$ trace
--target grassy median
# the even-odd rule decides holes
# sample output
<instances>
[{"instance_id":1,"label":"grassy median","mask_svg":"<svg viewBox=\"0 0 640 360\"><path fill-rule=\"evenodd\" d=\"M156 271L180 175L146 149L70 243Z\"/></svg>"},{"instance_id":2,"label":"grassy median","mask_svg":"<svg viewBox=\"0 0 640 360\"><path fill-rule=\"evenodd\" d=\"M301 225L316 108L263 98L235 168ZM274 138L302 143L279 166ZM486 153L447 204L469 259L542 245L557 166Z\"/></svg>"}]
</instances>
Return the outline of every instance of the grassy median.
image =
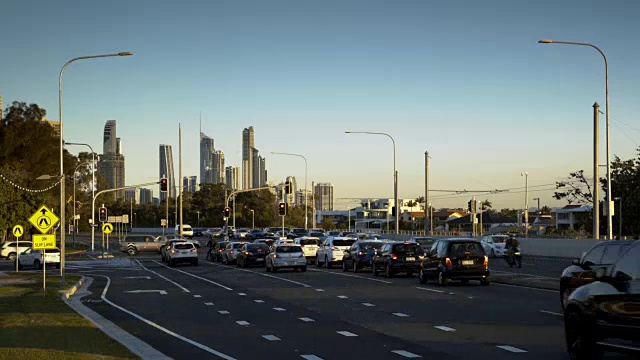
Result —
<instances>
[{"instance_id":1,"label":"grassy median","mask_svg":"<svg viewBox=\"0 0 640 360\"><path fill-rule=\"evenodd\" d=\"M72 287L81 277L76 275L67 275L67 285L62 286L59 276L47 277L47 290L45 295L42 288L42 273L24 273L11 273L0 278L0 295L0 359L137 359L138 357L114 340L109 337L65 304L61 299L60 291ZM29 283L14 283L17 279Z\"/></svg>"}]
</instances>

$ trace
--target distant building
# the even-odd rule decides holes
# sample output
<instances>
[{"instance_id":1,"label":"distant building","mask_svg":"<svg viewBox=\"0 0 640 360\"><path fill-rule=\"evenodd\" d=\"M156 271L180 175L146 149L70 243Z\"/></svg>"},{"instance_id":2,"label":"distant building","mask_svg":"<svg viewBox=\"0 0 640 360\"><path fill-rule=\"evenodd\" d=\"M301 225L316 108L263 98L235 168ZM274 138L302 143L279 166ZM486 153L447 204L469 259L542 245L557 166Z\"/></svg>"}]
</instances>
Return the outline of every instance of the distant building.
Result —
<instances>
[{"instance_id":1,"label":"distant building","mask_svg":"<svg viewBox=\"0 0 640 360\"><path fill-rule=\"evenodd\" d=\"M184 176L183 179L183 192L196 192L197 190L197 176L189 176L191 177Z\"/></svg>"},{"instance_id":2,"label":"distant building","mask_svg":"<svg viewBox=\"0 0 640 360\"><path fill-rule=\"evenodd\" d=\"M295 192L295 203L299 206L304 206L305 204L305 191L306 190L302 189ZM307 196L306 199L308 208L312 208L311 200L312 202L312 192L309 190L306 191Z\"/></svg>"},{"instance_id":3,"label":"distant building","mask_svg":"<svg viewBox=\"0 0 640 360\"><path fill-rule=\"evenodd\" d=\"M212 155L213 162L212 163L212 180L211 182L216 184L225 183L225 161L224 152L220 150L216 150Z\"/></svg>"},{"instance_id":4,"label":"distant building","mask_svg":"<svg viewBox=\"0 0 640 360\"><path fill-rule=\"evenodd\" d=\"M139 191L139 204L145 204L154 203L153 190L151 189L144 188L140 188Z\"/></svg>"},{"instance_id":5,"label":"distant building","mask_svg":"<svg viewBox=\"0 0 640 360\"><path fill-rule=\"evenodd\" d=\"M288 181L290 188L288 192L290 193L287 196L286 202L287 202L289 206L295 206L299 204L297 202L296 204L296 199L295 195L298 189L297 185L296 178L292 176L289 176L286 178L285 185Z\"/></svg>"},{"instance_id":6,"label":"distant building","mask_svg":"<svg viewBox=\"0 0 640 360\"><path fill-rule=\"evenodd\" d=\"M200 132L200 179L201 183L215 183L214 168L215 168L214 159L214 154L215 150L214 145L214 139Z\"/></svg>"},{"instance_id":7,"label":"distant building","mask_svg":"<svg viewBox=\"0 0 640 360\"><path fill-rule=\"evenodd\" d=\"M125 160L124 156L121 152L121 140L116 135L116 120L108 120L105 125L103 135L103 154L99 155L98 167L98 171L106 181L108 189L120 188L125 186ZM124 190L117 190L113 196L117 199L123 199L125 194Z\"/></svg>"},{"instance_id":8,"label":"distant building","mask_svg":"<svg viewBox=\"0 0 640 360\"><path fill-rule=\"evenodd\" d=\"M167 192L160 192L160 200L166 200L167 195L171 198L175 198L176 184L175 179L173 158L172 157L172 149L171 145L161 144L159 147L159 178L167 178L168 190Z\"/></svg>"},{"instance_id":9,"label":"distant building","mask_svg":"<svg viewBox=\"0 0 640 360\"><path fill-rule=\"evenodd\" d=\"M46 122L53 127L55 136L58 137L60 136L60 122L55 120L51 120L46 118L42 118L42 122ZM0 120L2 117L1 104L1 100L0 103Z\"/></svg>"},{"instance_id":10,"label":"distant building","mask_svg":"<svg viewBox=\"0 0 640 360\"><path fill-rule=\"evenodd\" d=\"M333 185L329 183L319 183L315 185L314 191L314 195L315 205L316 210L326 211L330 211L334 210L334 204Z\"/></svg>"},{"instance_id":11,"label":"distant building","mask_svg":"<svg viewBox=\"0 0 640 360\"><path fill-rule=\"evenodd\" d=\"M244 129L242 135L242 189L249 189L253 187L253 150L255 146L254 139L254 130L252 126Z\"/></svg>"},{"instance_id":12,"label":"distant building","mask_svg":"<svg viewBox=\"0 0 640 360\"><path fill-rule=\"evenodd\" d=\"M124 192L124 200L127 201L132 201L132 199L135 204L139 204L140 202L139 193L138 195L137 189L133 188L135 189L126 189Z\"/></svg>"},{"instance_id":13,"label":"distant building","mask_svg":"<svg viewBox=\"0 0 640 360\"><path fill-rule=\"evenodd\" d=\"M157 197L153 197L153 203L154 205L159 206L160 204L160 199Z\"/></svg>"},{"instance_id":14,"label":"distant building","mask_svg":"<svg viewBox=\"0 0 640 360\"><path fill-rule=\"evenodd\" d=\"M240 188L240 168L236 166L227 166L225 169L225 173L226 183L227 187L233 190L239 190Z\"/></svg>"}]
</instances>

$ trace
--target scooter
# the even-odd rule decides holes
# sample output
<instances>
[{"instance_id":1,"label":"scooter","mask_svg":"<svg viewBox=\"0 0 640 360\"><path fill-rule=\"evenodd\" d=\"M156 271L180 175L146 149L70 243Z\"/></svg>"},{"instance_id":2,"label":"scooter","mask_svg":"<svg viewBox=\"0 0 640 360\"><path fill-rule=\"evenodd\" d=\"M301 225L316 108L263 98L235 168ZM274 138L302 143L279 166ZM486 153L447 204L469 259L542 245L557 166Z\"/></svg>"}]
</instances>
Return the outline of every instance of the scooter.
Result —
<instances>
[{"instance_id":1,"label":"scooter","mask_svg":"<svg viewBox=\"0 0 640 360\"><path fill-rule=\"evenodd\" d=\"M513 254L509 253L506 257L506 260L510 267L511 269L517 262L519 268L523 267L522 266L522 256L519 248L517 248L515 252Z\"/></svg>"}]
</instances>

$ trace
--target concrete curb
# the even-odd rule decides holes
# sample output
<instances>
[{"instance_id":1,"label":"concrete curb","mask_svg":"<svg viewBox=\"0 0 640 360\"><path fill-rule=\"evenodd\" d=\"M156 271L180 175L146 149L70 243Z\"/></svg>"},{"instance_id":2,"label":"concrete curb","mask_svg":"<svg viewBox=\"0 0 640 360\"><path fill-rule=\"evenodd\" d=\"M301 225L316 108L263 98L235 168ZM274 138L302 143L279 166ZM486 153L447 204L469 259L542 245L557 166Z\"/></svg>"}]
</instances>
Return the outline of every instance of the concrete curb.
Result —
<instances>
[{"instance_id":1,"label":"concrete curb","mask_svg":"<svg viewBox=\"0 0 640 360\"><path fill-rule=\"evenodd\" d=\"M110 337L129 349L133 353L143 359L158 360L168 360L172 359L152 347L148 344L130 334L112 322L101 316L101 315L87 307L81 301L82 297L92 294L87 289L94 280L90 277L83 277L78 283L84 280L83 284L77 288L74 284L75 289L73 293L77 292L77 296L70 298L73 294L68 297L64 294L61 299L71 308L101 330Z\"/></svg>"},{"instance_id":2,"label":"concrete curb","mask_svg":"<svg viewBox=\"0 0 640 360\"><path fill-rule=\"evenodd\" d=\"M86 279L83 275L80 280L69 289L61 291L63 292L63 296L65 299L69 299L72 295L74 295L79 288L83 285L86 280Z\"/></svg>"}]
</instances>

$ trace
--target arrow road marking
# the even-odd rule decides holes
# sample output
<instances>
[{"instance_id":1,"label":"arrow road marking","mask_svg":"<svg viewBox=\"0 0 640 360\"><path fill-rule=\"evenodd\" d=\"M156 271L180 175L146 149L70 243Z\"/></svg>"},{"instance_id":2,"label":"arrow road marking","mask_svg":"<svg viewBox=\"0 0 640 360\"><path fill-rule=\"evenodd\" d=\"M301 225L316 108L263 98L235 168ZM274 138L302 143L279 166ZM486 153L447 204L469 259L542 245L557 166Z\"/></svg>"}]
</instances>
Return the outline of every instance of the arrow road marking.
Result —
<instances>
[{"instance_id":1,"label":"arrow road marking","mask_svg":"<svg viewBox=\"0 0 640 360\"><path fill-rule=\"evenodd\" d=\"M166 295L167 293L166 291L162 290L133 290L129 291L125 291L125 293L156 293L156 292L162 295Z\"/></svg>"}]
</instances>

